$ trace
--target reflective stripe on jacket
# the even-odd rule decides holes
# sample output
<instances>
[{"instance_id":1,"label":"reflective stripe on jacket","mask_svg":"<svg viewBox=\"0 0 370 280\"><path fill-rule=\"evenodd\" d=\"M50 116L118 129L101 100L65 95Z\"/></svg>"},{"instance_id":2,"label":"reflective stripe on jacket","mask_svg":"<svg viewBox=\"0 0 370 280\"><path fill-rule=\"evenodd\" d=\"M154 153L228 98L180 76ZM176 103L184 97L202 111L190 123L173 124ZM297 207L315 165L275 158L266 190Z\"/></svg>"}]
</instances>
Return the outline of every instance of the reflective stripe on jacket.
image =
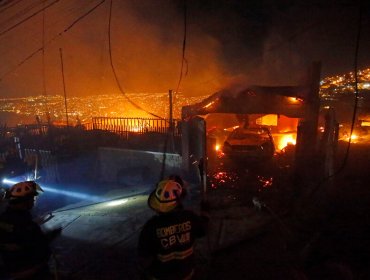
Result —
<instances>
[{"instance_id":1,"label":"reflective stripe on jacket","mask_svg":"<svg viewBox=\"0 0 370 280\"><path fill-rule=\"evenodd\" d=\"M173 260L181 260L186 258L192 255L193 253L193 247L189 248L189 249L181 251L175 251L168 254L159 254L157 255L158 259L162 262L167 262Z\"/></svg>"}]
</instances>

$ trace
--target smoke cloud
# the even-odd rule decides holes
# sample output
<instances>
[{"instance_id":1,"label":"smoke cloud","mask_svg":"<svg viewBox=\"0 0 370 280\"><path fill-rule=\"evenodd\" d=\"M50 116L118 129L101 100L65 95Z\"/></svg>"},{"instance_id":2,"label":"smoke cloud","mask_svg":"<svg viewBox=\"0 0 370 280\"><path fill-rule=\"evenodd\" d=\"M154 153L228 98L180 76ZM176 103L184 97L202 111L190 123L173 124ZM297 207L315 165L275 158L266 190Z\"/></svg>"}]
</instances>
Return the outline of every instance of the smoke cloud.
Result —
<instances>
[{"instance_id":1,"label":"smoke cloud","mask_svg":"<svg viewBox=\"0 0 370 280\"><path fill-rule=\"evenodd\" d=\"M270 0L252 1L236 1L186 0L187 14L185 60L179 92L191 96L211 94L236 83L267 85L291 85L301 83L312 61L322 61L324 75L335 74L352 70L358 11L357 6L345 1L339 5L330 1L276 1ZM60 52L62 48L65 83L68 96L81 96L119 92L110 66L108 29L110 1L106 1L89 15L82 19L69 30L63 33L64 29L100 1L61 1L45 11L45 39L47 43L43 57L40 51L21 65L18 64L42 46L42 13L0 37L0 54L2 62L0 66L0 97L39 95L43 94L43 81L48 94L63 94L63 85ZM176 90L180 77L184 31L184 0L133 1L114 1L111 22L111 52L118 79L125 92L166 92L170 89ZM23 5L4 11L5 3L0 7L0 32L18 20L31 1L22 1ZM370 43L368 14L364 13L361 50L368 48ZM360 66L368 66L370 59L363 50L360 54ZM43 73L43 58L45 69Z\"/></svg>"}]
</instances>

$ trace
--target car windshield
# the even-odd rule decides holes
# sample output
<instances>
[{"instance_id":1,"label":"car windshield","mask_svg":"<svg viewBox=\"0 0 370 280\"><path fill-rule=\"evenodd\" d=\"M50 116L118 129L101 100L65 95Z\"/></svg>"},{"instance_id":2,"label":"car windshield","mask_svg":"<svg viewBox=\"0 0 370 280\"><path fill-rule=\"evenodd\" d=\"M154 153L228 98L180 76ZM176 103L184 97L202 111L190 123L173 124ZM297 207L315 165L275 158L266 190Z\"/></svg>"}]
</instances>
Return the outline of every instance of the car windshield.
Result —
<instances>
[{"instance_id":1,"label":"car windshield","mask_svg":"<svg viewBox=\"0 0 370 280\"><path fill-rule=\"evenodd\" d=\"M232 132L229 138L230 139L235 139L240 140L248 138L251 139L256 139L267 138L269 137L267 132L265 130L256 128L257 129L237 129Z\"/></svg>"}]
</instances>

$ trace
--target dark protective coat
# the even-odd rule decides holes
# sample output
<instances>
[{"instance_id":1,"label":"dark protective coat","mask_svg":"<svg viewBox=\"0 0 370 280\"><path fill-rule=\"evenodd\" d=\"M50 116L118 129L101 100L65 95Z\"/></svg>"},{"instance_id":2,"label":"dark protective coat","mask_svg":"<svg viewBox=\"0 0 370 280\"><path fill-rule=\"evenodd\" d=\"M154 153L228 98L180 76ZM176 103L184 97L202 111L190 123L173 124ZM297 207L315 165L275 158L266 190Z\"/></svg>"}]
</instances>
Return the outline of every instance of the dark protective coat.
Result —
<instances>
[{"instance_id":1,"label":"dark protective coat","mask_svg":"<svg viewBox=\"0 0 370 280\"><path fill-rule=\"evenodd\" d=\"M46 268L51 254L47 236L42 231L39 225L33 221L30 212L26 210L20 210L9 208L7 208L5 212L0 215L0 253L2 257L5 268L9 274L16 274L21 272L38 268L37 270Z\"/></svg>"},{"instance_id":2,"label":"dark protective coat","mask_svg":"<svg viewBox=\"0 0 370 280\"><path fill-rule=\"evenodd\" d=\"M143 258L153 258L153 261L149 267L147 272L156 279L183 279L190 275L194 269L194 243L196 239L205 235L208 218L200 216L189 210L178 209L167 213L154 216L144 225L139 238L139 256Z\"/></svg>"}]
</instances>

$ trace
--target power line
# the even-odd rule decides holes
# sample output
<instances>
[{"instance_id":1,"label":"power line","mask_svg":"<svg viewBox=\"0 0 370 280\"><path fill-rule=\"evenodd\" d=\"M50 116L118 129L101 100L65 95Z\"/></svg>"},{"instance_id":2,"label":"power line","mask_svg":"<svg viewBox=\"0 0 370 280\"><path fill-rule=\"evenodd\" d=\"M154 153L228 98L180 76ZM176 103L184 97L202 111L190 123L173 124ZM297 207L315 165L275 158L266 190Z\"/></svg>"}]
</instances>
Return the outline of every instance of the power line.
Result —
<instances>
[{"instance_id":1,"label":"power line","mask_svg":"<svg viewBox=\"0 0 370 280\"><path fill-rule=\"evenodd\" d=\"M184 64L187 63L185 56L186 45L187 35L187 9L186 0L184 0L184 7L183 22L184 32L183 36L182 53L182 58L181 63L180 74L178 83L177 88L175 93L177 94L182 80Z\"/></svg>"},{"instance_id":2,"label":"power line","mask_svg":"<svg viewBox=\"0 0 370 280\"><path fill-rule=\"evenodd\" d=\"M22 36L17 32L11 32L0 38L0 40L4 42L1 46L1 49L4 49L0 54L8 57L13 57L12 53L8 55L7 52L24 51L24 46L29 45L22 43L25 42L30 42L35 45L39 45L39 40L38 36L39 34L39 30L36 31L36 28L30 27L32 28L27 29L27 32L22 32ZM58 24L65 21L65 19L76 18L81 14L79 10L74 11L70 11L67 6L67 8L65 8L66 12L64 12L63 8L57 10L55 13L52 8L50 13L48 13L50 21L49 26L45 26L45 35L49 29L54 31L52 33L60 33L55 31L55 27L59 26ZM12 40L16 40L16 43L12 44ZM42 13L46 13L45 9ZM86 7L86 4L83 6ZM20 39L22 42L19 42ZM76 15L76 11L78 14Z\"/></svg>"},{"instance_id":3,"label":"power line","mask_svg":"<svg viewBox=\"0 0 370 280\"><path fill-rule=\"evenodd\" d=\"M361 2L359 6L358 23L357 32L355 44L354 63L355 93L354 106L351 123L351 128L347 147L345 155L342 163L340 167L332 174L322 179L314 189L310 192L310 196L314 194L324 182L340 174L346 166L348 161L351 144L351 140L354 129L358 107L359 92L358 85L358 58L359 54L360 42L362 27L362 7Z\"/></svg>"},{"instance_id":4,"label":"power line","mask_svg":"<svg viewBox=\"0 0 370 280\"><path fill-rule=\"evenodd\" d=\"M343 169L347 163L349 155L351 143L351 140L354 128L358 107L359 92L358 87L358 59L360 43L361 34L362 22L362 9L361 0L360 2L359 10L358 23L358 27L355 45L354 66L354 70L355 86L354 84L355 90L355 95L354 106L351 124L351 128L347 147L345 156L343 162L342 166L339 170Z\"/></svg>"},{"instance_id":5,"label":"power line","mask_svg":"<svg viewBox=\"0 0 370 280\"><path fill-rule=\"evenodd\" d=\"M186 48L187 24L187 9L186 0L184 0L183 12L183 23L184 31L183 35L182 52L181 66L179 79L175 93L177 95L182 80L183 74L184 63L186 63L185 52ZM171 118L170 120L169 129L168 129L166 137L165 142L163 153L162 164L160 175L160 181L163 180L164 176L166 160L166 157L169 139L171 137L171 147L174 151L173 127L173 122ZM171 94L171 99L172 97L172 92Z\"/></svg>"},{"instance_id":6,"label":"power line","mask_svg":"<svg viewBox=\"0 0 370 280\"><path fill-rule=\"evenodd\" d=\"M109 47L109 52L110 64L116 83L119 89L122 94L127 100L128 102L136 108L147 113L148 114L153 116L157 118L164 119L164 118L157 115L146 110L131 100L123 90L121 85L118 79L115 68L113 62L112 54L111 41L111 24L112 12L113 0L111 0L110 3L110 7L108 25L108 35L109 41L108 39Z\"/></svg>"},{"instance_id":7,"label":"power line","mask_svg":"<svg viewBox=\"0 0 370 280\"><path fill-rule=\"evenodd\" d=\"M4 4L4 8L1 9L0 12L1 13L14 6L20 2L24 0L19 0L11 2L8 6L7 5L6 7L7 3Z\"/></svg>"},{"instance_id":8,"label":"power line","mask_svg":"<svg viewBox=\"0 0 370 280\"><path fill-rule=\"evenodd\" d=\"M97 4L84 14L78 18L62 32L66 32L70 29L81 20L87 16L91 13L97 8L105 2L105 0L103 0Z\"/></svg>"},{"instance_id":9,"label":"power line","mask_svg":"<svg viewBox=\"0 0 370 280\"><path fill-rule=\"evenodd\" d=\"M39 48L33 52L20 62L12 69L8 71L0 77L0 83L3 79L3 78L13 72L39 52L44 50L46 46L53 42L54 40L68 31L78 22L84 18L97 8L106 1L104 0L103 0L100 2L89 10L89 11L82 15L76 20L61 32L59 33L51 39L43 46Z\"/></svg>"},{"instance_id":10,"label":"power line","mask_svg":"<svg viewBox=\"0 0 370 280\"><path fill-rule=\"evenodd\" d=\"M1 32L0 31L0 36L1 36L12 30L25 22L37 15L41 12L55 4L61 0L55 0L55 1L45 7L44 7L36 12L29 16L17 23L13 25L5 30Z\"/></svg>"},{"instance_id":11,"label":"power line","mask_svg":"<svg viewBox=\"0 0 370 280\"><path fill-rule=\"evenodd\" d=\"M3 78L11 73L17 69L27 61L30 59L35 55L44 49L44 47L40 47L40 48L36 50L32 53L29 55L15 66L14 68L4 73L0 78L0 82L3 81Z\"/></svg>"},{"instance_id":12,"label":"power line","mask_svg":"<svg viewBox=\"0 0 370 280\"><path fill-rule=\"evenodd\" d=\"M0 26L3 26L7 24L7 22L12 22L12 21L22 17L23 16L24 16L31 11L37 7L41 5L44 7L44 3L48 1L49 0L39 0L39 3L26 3L30 5L28 5L20 10L18 10L15 14L11 15L7 18L0 22Z\"/></svg>"},{"instance_id":13,"label":"power line","mask_svg":"<svg viewBox=\"0 0 370 280\"><path fill-rule=\"evenodd\" d=\"M49 114L48 101L46 89L46 84L45 65L45 11L43 11L42 18L42 82L43 94L45 98L45 107L48 120L48 124L49 122Z\"/></svg>"}]
</instances>

